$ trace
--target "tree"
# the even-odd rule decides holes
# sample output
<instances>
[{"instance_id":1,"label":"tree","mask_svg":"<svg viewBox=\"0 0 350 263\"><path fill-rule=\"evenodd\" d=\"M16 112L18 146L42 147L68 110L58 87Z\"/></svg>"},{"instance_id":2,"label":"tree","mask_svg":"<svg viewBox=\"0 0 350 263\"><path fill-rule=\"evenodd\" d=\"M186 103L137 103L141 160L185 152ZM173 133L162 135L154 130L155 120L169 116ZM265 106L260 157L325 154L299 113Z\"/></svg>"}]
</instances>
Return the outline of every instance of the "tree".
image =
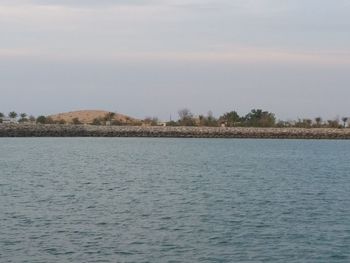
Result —
<instances>
[{"instance_id":1,"label":"tree","mask_svg":"<svg viewBox=\"0 0 350 263\"><path fill-rule=\"evenodd\" d=\"M218 125L218 121L213 115L212 111L209 111L207 115L206 122L206 126L213 127L219 126Z\"/></svg>"},{"instance_id":2,"label":"tree","mask_svg":"<svg viewBox=\"0 0 350 263\"><path fill-rule=\"evenodd\" d=\"M144 124L151 126L157 126L159 122L159 119L156 117L146 117L143 121Z\"/></svg>"},{"instance_id":3,"label":"tree","mask_svg":"<svg viewBox=\"0 0 350 263\"><path fill-rule=\"evenodd\" d=\"M46 117L46 124L55 124L55 121L50 117Z\"/></svg>"},{"instance_id":4,"label":"tree","mask_svg":"<svg viewBox=\"0 0 350 263\"><path fill-rule=\"evenodd\" d=\"M38 116L36 120L37 123L42 124L46 124L47 120L47 118L45 116L41 115L42 116Z\"/></svg>"},{"instance_id":5,"label":"tree","mask_svg":"<svg viewBox=\"0 0 350 263\"><path fill-rule=\"evenodd\" d=\"M228 112L222 115L219 119L220 122L224 122L226 126L231 127L235 126L239 123L241 122L241 118L236 111L230 111L232 112Z\"/></svg>"},{"instance_id":6,"label":"tree","mask_svg":"<svg viewBox=\"0 0 350 263\"><path fill-rule=\"evenodd\" d=\"M28 121L27 114L26 113L22 113L20 114L20 118L19 122L27 122Z\"/></svg>"},{"instance_id":7,"label":"tree","mask_svg":"<svg viewBox=\"0 0 350 263\"><path fill-rule=\"evenodd\" d=\"M17 118L18 114L14 111L13 111L9 113L8 116L13 119Z\"/></svg>"},{"instance_id":8,"label":"tree","mask_svg":"<svg viewBox=\"0 0 350 263\"><path fill-rule=\"evenodd\" d=\"M172 127L180 125L178 124L179 123L172 120L168 122L167 121L166 126L172 126Z\"/></svg>"},{"instance_id":9,"label":"tree","mask_svg":"<svg viewBox=\"0 0 350 263\"><path fill-rule=\"evenodd\" d=\"M178 114L180 119L192 118L193 116L193 115L189 109L185 108L184 108L180 110L179 109Z\"/></svg>"},{"instance_id":10,"label":"tree","mask_svg":"<svg viewBox=\"0 0 350 263\"><path fill-rule=\"evenodd\" d=\"M322 118L321 117L317 117L315 118L316 126L319 127L320 127L322 122Z\"/></svg>"},{"instance_id":11,"label":"tree","mask_svg":"<svg viewBox=\"0 0 350 263\"><path fill-rule=\"evenodd\" d=\"M345 128L348 120L348 117L344 117L342 118L343 124L344 129Z\"/></svg>"},{"instance_id":12,"label":"tree","mask_svg":"<svg viewBox=\"0 0 350 263\"><path fill-rule=\"evenodd\" d=\"M200 126L213 127L217 127L218 125L218 120L214 117L212 112L210 110L207 115L208 116L199 115L199 124Z\"/></svg>"},{"instance_id":13,"label":"tree","mask_svg":"<svg viewBox=\"0 0 350 263\"><path fill-rule=\"evenodd\" d=\"M178 111L179 119L179 125L184 126L195 126L195 121L193 117L193 115L189 109L185 108Z\"/></svg>"},{"instance_id":14,"label":"tree","mask_svg":"<svg viewBox=\"0 0 350 263\"><path fill-rule=\"evenodd\" d=\"M3 113L1 111L0 113L0 119L4 118L5 117Z\"/></svg>"},{"instance_id":15,"label":"tree","mask_svg":"<svg viewBox=\"0 0 350 263\"><path fill-rule=\"evenodd\" d=\"M331 128L339 128L340 127L339 122L338 120L328 120L328 127Z\"/></svg>"},{"instance_id":16,"label":"tree","mask_svg":"<svg viewBox=\"0 0 350 263\"><path fill-rule=\"evenodd\" d=\"M298 122L295 123L295 127L302 128L311 128L312 126L312 120L310 119L299 119Z\"/></svg>"},{"instance_id":17,"label":"tree","mask_svg":"<svg viewBox=\"0 0 350 263\"><path fill-rule=\"evenodd\" d=\"M267 111L264 111L260 109L253 109L252 111L245 116L245 122L246 126L259 127L271 127L275 126L276 119L274 114Z\"/></svg>"}]
</instances>

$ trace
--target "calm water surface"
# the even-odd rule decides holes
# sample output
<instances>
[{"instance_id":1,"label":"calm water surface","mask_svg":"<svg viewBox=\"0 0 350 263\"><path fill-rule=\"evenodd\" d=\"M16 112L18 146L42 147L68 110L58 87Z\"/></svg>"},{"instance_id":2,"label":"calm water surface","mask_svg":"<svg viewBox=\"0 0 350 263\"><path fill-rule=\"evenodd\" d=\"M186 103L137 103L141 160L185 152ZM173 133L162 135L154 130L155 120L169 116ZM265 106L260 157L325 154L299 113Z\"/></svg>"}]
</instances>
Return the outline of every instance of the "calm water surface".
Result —
<instances>
[{"instance_id":1,"label":"calm water surface","mask_svg":"<svg viewBox=\"0 0 350 263\"><path fill-rule=\"evenodd\" d=\"M0 139L0 262L161 262L350 262L350 141L249 140L178 139L94 138L38 138L34 139Z\"/></svg>"}]
</instances>

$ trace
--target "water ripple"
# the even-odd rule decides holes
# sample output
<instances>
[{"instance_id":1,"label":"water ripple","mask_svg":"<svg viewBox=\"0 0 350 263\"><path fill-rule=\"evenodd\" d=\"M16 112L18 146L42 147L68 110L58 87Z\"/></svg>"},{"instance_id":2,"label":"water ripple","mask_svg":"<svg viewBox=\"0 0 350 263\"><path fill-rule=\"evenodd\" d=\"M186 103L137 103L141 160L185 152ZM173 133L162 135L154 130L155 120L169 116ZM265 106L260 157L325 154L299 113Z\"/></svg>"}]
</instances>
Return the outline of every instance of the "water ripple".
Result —
<instances>
[{"instance_id":1,"label":"water ripple","mask_svg":"<svg viewBox=\"0 0 350 263\"><path fill-rule=\"evenodd\" d=\"M48 138L28 139L0 139L0 262L200 262L350 262L350 150L350 142L330 141L313 141L173 139L70 138L62 139Z\"/></svg>"}]
</instances>

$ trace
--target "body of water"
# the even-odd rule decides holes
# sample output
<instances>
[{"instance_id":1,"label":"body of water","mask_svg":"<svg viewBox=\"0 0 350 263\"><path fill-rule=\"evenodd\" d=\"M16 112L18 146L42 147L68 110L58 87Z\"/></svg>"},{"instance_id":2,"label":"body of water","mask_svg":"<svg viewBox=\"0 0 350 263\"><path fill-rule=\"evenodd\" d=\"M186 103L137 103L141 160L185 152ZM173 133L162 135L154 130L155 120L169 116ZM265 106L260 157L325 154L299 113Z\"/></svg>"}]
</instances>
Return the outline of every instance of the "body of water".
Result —
<instances>
[{"instance_id":1,"label":"body of water","mask_svg":"<svg viewBox=\"0 0 350 263\"><path fill-rule=\"evenodd\" d=\"M26 262L30 263L67 262L350 262L350 141L254 140L117 138L45 138L7 139L0 139L0 262Z\"/></svg>"}]
</instances>

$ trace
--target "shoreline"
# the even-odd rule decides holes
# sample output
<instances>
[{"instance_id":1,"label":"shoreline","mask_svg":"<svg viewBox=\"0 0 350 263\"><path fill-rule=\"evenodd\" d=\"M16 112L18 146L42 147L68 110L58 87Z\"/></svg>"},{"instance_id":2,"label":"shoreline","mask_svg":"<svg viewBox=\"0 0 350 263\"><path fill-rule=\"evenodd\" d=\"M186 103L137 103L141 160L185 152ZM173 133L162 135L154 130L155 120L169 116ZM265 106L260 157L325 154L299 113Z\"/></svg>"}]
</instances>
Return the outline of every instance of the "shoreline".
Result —
<instances>
[{"instance_id":1,"label":"shoreline","mask_svg":"<svg viewBox=\"0 0 350 263\"><path fill-rule=\"evenodd\" d=\"M266 128L244 127L159 127L152 126L148 127L136 126L105 126L83 125L60 125L56 124L48 125L18 124L0 124L0 137L144 137L183 138L239 138L272 139L341 139L346 140L350 139L350 129L314 128L309 129L303 128Z\"/></svg>"}]
</instances>

